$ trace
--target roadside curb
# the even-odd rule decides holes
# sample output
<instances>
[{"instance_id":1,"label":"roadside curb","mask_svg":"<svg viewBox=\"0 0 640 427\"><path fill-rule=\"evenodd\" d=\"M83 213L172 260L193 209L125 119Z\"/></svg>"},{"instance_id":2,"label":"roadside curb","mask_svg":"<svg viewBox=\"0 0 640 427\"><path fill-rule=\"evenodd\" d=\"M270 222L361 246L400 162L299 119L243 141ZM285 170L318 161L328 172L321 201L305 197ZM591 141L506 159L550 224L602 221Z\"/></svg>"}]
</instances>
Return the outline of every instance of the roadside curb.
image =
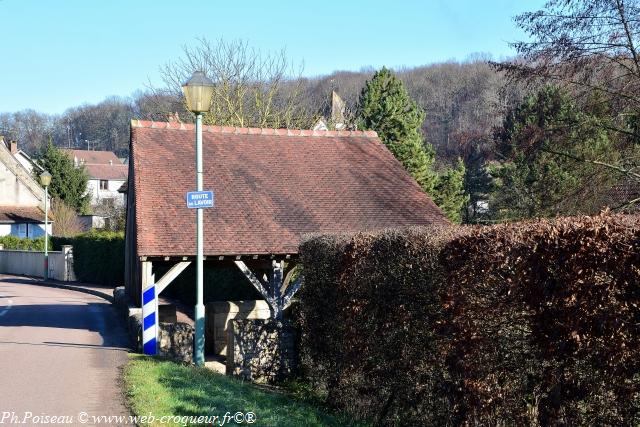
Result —
<instances>
[{"instance_id":1,"label":"roadside curb","mask_svg":"<svg viewBox=\"0 0 640 427\"><path fill-rule=\"evenodd\" d=\"M78 286L69 285L57 282L50 281L46 281L38 280L34 278L29 278L32 284L46 287L50 287L63 289L75 291L93 295L104 299L113 304L113 296L103 292L97 290L84 287ZM29 277L27 276L21 276L24 277Z\"/></svg>"}]
</instances>

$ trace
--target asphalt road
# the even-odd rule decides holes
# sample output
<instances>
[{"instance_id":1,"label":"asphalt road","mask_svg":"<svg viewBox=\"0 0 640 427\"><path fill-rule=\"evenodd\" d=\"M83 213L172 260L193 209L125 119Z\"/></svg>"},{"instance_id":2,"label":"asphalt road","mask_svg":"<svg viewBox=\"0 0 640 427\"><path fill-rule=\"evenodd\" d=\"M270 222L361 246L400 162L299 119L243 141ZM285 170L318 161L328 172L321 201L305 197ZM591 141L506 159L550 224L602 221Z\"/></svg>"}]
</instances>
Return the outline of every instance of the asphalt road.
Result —
<instances>
[{"instance_id":1,"label":"asphalt road","mask_svg":"<svg viewBox=\"0 0 640 427\"><path fill-rule=\"evenodd\" d=\"M125 331L111 304L99 297L74 291L33 285L28 279L0 275L0 424L35 424L40 420L35 417L73 417L73 425L109 424L114 425L127 424L113 419L109 422L102 418L90 418L94 416L128 416L121 393L119 383L120 368L127 360L127 340Z\"/></svg>"}]
</instances>

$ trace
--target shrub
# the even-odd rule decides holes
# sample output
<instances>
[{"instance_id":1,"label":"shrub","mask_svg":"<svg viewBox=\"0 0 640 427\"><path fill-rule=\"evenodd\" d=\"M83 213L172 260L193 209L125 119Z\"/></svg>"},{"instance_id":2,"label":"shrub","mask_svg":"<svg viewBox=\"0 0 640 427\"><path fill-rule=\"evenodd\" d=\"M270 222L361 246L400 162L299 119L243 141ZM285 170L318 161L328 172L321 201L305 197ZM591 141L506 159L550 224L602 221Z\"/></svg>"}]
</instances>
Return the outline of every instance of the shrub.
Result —
<instances>
[{"instance_id":1,"label":"shrub","mask_svg":"<svg viewBox=\"0 0 640 427\"><path fill-rule=\"evenodd\" d=\"M594 217L567 218L485 227L453 229L418 229L367 234L313 237L302 244L300 250L306 281L299 294L304 374L320 389L326 390L328 403L362 418L372 418L378 423L425 425L502 424L509 425L637 425L640 421L640 299L640 217L604 214Z\"/></svg>"},{"instance_id":2,"label":"shrub","mask_svg":"<svg viewBox=\"0 0 640 427\"><path fill-rule=\"evenodd\" d=\"M0 236L0 244L4 246L4 249L17 250L44 251L44 237L34 238L36 239L26 238L22 238L10 235L5 236ZM53 246L52 242L49 240L49 250L52 250Z\"/></svg>"},{"instance_id":3,"label":"shrub","mask_svg":"<svg viewBox=\"0 0 640 427\"><path fill-rule=\"evenodd\" d=\"M461 386L461 407L466 409L462 418L487 421L498 419L527 424L600 425L637 425L640 421L640 361L637 357L640 345L640 222L638 217L607 215L593 217L567 218L498 226L476 230L449 243L443 252L441 262L450 268L454 347L449 370Z\"/></svg>"},{"instance_id":4,"label":"shrub","mask_svg":"<svg viewBox=\"0 0 640 427\"><path fill-rule=\"evenodd\" d=\"M52 237L53 247L59 251L62 245L73 245L74 271L77 279L84 282L115 286L124 283L124 233L120 232L97 231L95 230L72 237Z\"/></svg>"},{"instance_id":5,"label":"shrub","mask_svg":"<svg viewBox=\"0 0 640 427\"><path fill-rule=\"evenodd\" d=\"M303 332L302 336L303 366L307 366L306 373L313 382L327 391L328 403L335 407L347 410L361 418L374 419L377 423L392 422L406 424L443 424L451 410L448 396L451 391L444 364L449 339L441 300L444 270L438 262L438 256L443 244L453 236L454 229L416 229L403 232L389 231L379 234L359 234L351 236L319 237L304 242L300 248L306 283L300 290L300 321Z\"/></svg>"}]
</instances>

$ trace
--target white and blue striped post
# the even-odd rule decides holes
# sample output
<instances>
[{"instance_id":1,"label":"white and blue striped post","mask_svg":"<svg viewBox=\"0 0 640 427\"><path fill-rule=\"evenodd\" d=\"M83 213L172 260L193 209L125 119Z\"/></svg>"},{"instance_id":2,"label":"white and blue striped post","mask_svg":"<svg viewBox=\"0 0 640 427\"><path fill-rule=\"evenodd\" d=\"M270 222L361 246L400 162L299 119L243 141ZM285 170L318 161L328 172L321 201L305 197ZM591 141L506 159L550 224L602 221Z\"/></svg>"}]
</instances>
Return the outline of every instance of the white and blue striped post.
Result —
<instances>
[{"instance_id":1,"label":"white and blue striped post","mask_svg":"<svg viewBox=\"0 0 640 427\"><path fill-rule=\"evenodd\" d=\"M143 337L143 354L148 355L157 355L157 331L158 319L157 300L155 284L152 284L144 289L143 288L142 297L142 305L143 329L142 333Z\"/></svg>"}]
</instances>

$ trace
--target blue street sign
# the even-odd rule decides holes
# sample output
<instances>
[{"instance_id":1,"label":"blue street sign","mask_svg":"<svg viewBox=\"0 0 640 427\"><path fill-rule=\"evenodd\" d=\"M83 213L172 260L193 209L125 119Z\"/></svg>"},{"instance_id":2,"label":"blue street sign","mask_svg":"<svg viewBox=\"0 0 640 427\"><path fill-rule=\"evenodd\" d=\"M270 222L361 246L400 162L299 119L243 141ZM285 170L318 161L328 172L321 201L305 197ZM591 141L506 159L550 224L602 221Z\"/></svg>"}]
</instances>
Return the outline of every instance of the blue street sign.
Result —
<instances>
[{"instance_id":1,"label":"blue street sign","mask_svg":"<svg viewBox=\"0 0 640 427\"><path fill-rule=\"evenodd\" d=\"M214 195L213 191L200 191L198 192L188 192L186 197L187 203L187 208L207 208L214 207Z\"/></svg>"}]
</instances>

